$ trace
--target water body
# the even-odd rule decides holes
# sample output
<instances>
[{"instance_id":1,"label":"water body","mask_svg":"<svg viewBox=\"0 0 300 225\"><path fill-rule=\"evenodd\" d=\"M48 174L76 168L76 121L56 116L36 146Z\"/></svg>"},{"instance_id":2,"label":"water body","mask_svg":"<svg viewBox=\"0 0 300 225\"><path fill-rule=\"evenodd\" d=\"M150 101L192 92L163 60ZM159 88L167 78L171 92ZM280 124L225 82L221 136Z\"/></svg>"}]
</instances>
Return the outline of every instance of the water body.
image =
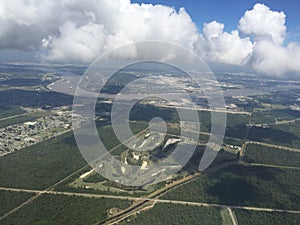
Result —
<instances>
[{"instance_id":1,"label":"water body","mask_svg":"<svg viewBox=\"0 0 300 225\"><path fill-rule=\"evenodd\" d=\"M80 76L64 76L59 80L49 85L48 88L52 90L53 91L60 92L74 96L78 85L81 78ZM246 88L242 89L232 89L223 91L224 96L228 97L233 96L249 96L262 95L264 92L262 88L260 89L253 89ZM106 94L102 93L98 96L104 98L114 98L117 96L114 94ZM81 90L81 94L88 96L95 96L95 93L86 91L87 90ZM130 99L135 98L139 98L145 94L131 94L127 96ZM169 97L174 96L177 98L181 96L181 94L175 93L165 93L166 97ZM122 98L126 98L126 96L122 96ZM144 95L147 96L147 94ZM196 94L191 94L194 95Z\"/></svg>"}]
</instances>

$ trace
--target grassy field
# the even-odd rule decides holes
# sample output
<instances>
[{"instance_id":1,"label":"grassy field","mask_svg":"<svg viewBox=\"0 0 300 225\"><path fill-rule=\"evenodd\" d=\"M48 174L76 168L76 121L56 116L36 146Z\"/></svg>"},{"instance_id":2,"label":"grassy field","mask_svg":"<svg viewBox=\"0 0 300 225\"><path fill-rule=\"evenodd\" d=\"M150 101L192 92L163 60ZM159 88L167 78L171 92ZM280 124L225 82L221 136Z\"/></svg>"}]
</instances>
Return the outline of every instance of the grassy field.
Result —
<instances>
[{"instance_id":1,"label":"grassy field","mask_svg":"<svg viewBox=\"0 0 300 225\"><path fill-rule=\"evenodd\" d=\"M0 121L0 128L3 128L11 125L23 123L29 121L33 121L37 119L47 115L49 112L42 111L38 111L38 112L29 113L24 115L20 115L13 118L5 119Z\"/></svg>"},{"instance_id":2,"label":"grassy field","mask_svg":"<svg viewBox=\"0 0 300 225\"><path fill-rule=\"evenodd\" d=\"M248 144L247 147L244 158L245 162L262 164L266 164L283 166L298 167L300 168L300 152L296 152L284 150L278 148L265 146L256 144Z\"/></svg>"},{"instance_id":3,"label":"grassy field","mask_svg":"<svg viewBox=\"0 0 300 225\"><path fill-rule=\"evenodd\" d=\"M11 224L18 225L16 224L29 225L44 225L48 224L55 225L87 225L96 224L104 220L108 217L110 209L114 208L123 209L129 206L129 202L121 200L88 198L75 196L71 196L53 195L45 194L23 207L11 215L1 221L2 224Z\"/></svg>"},{"instance_id":4,"label":"grassy field","mask_svg":"<svg viewBox=\"0 0 300 225\"><path fill-rule=\"evenodd\" d=\"M291 225L299 225L300 223L300 215L298 214L279 213L277 212L258 212L242 210L234 210L235 213L237 217L239 225Z\"/></svg>"},{"instance_id":5,"label":"grassy field","mask_svg":"<svg viewBox=\"0 0 300 225\"><path fill-rule=\"evenodd\" d=\"M222 221L219 210L214 208L210 208L191 206L182 205L162 204L156 204L152 209L142 212L136 216L132 216L120 223L122 225L155 225L182 225L195 224L216 225L222 225Z\"/></svg>"},{"instance_id":6,"label":"grassy field","mask_svg":"<svg viewBox=\"0 0 300 225\"><path fill-rule=\"evenodd\" d=\"M25 110L22 109L18 107L5 108L0 107L0 119L2 118L9 117L17 115L24 113L25 113Z\"/></svg>"},{"instance_id":7,"label":"grassy field","mask_svg":"<svg viewBox=\"0 0 300 225\"><path fill-rule=\"evenodd\" d=\"M21 192L3 191L1 189L0 194L0 217L4 215L4 214L8 212L27 200L35 194Z\"/></svg>"},{"instance_id":8,"label":"grassy field","mask_svg":"<svg viewBox=\"0 0 300 225\"><path fill-rule=\"evenodd\" d=\"M163 197L165 199L170 199L192 201L214 203L228 205L235 205L261 207L285 209L300 209L300 181L299 170L278 169L261 167L247 167L239 165L233 165L210 174L204 175L188 183L166 193Z\"/></svg>"}]
</instances>

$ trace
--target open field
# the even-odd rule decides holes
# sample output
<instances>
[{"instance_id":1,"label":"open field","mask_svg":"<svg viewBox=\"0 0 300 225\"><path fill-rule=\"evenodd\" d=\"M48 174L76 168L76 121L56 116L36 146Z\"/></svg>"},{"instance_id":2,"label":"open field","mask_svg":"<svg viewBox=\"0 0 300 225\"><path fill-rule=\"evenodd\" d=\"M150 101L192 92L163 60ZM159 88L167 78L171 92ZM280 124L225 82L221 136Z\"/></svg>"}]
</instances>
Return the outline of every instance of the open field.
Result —
<instances>
[{"instance_id":1,"label":"open field","mask_svg":"<svg viewBox=\"0 0 300 225\"><path fill-rule=\"evenodd\" d=\"M46 116L49 112L45 111L37 111L37 112L22 114L23 115L18 115L12 118L0 120L0 128L3 128L11 125L23 123L29 121L33 121L39 118Z\"/></svg>"},{"instance_id":2,"label":"open field","mask_svg":"<svg viewBox=\"0 0 300 225\"><path fill-rule=\"evenodd\" d=\"M18 107L13 107L9 108L3 107L4 108L0 108L0 119L3 119L4 118L13 116L25 113L25 110L22 109Z\"/></svg>"}]
</instances>

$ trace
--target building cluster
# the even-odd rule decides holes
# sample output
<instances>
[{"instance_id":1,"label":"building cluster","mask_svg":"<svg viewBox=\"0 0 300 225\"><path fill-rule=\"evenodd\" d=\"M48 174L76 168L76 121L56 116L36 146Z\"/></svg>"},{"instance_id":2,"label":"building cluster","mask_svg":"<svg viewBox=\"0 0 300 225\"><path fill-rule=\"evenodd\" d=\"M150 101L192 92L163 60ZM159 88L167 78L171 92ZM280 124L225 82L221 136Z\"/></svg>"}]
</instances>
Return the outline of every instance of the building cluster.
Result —
<instances>
[{"instance_id":1,"label":"building cluster","mask_svg":"<svg viewBox=\"0 0 300 225\"><path fill-rule=\"evenodd\" d=\"M50 113L43 117L39 118L34 121L29 121L22 123L9 126L0 129L0 156L8 154L15 151L55 136L57 136L67 131L71 128L72 118L71 111L63 107L53 109Z\"/></svg>"}]
</instances>

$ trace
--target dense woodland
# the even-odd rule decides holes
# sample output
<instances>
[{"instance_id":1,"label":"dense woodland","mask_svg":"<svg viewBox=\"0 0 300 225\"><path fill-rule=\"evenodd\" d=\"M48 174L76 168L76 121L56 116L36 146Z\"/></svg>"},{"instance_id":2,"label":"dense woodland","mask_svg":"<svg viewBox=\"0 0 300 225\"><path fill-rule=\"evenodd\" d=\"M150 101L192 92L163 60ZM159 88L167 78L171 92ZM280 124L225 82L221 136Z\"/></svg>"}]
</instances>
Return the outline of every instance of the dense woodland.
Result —
<instances>
[{"instance_id":1,"label":"dense woodland","mask_svg":"<svg viewBox=\"0 0 300 225\"><path fill-rule=\"evenodd\" d=\"M215 208L210 208L190 206L183 205L163 204L156 204L153 209L151 209L131 217L121 223L123 225L127 224L134 225L154 225L152 224L159 225L186 225L190 224L197 225L203 224L208 225L222 225L222 221L219 210Z\"/></svg>"},{"instance_id":2,"label":"dense woodland","mask_svg":"<svg viewBox=\"0 0 300 225\"><path fill-rule=\"evenodd\" d=\"M260 212L241 210L234 210L238 220L239 225L291 225L299 225L300 223L300 215L298 214L283 213L273 212Z\"/></svg>"},{"instance_id":3,"label":"dense woodland","mask_svg":"<svg viewBox=\"0 0 300 225\"><path fill-rule=\"evenodd\" d=\"M235 165L232 165L228 167L210 174L202 176L188 183L166 193L163 197L165 199L173 199L187 201L192 201L212 203L227 205L235 205L274 208L299 210L300 200L300 179L298 170L282 169Z\"/></svg>"},{"instance_id":4,"label":"dense woodland","mask_svg":"<svg viewBox=\"0 0 300 225\"><path fill-rule=\"evenodd\" d=\"M43 224L60 225L64 224L81 225L87 225L96 224L104 220L108 217L110 208L114 208L123 209L129 206L129 202L127 201L111 199L93 198L89 198L73 196L54 195L44 194L29 204L23 207L17 211L12 215L7 217L1 222L4 224L20 224L24 225Z\"/></svg>"},{"instance_id":5,"label":"dense woodland","mask_svg":"<svg viewBox=\"0 0 300 225\"><path fill-rule=\"evenodd\" d=\"M252 163L264 164L275 165L290 167L299 167L300 169L300 152L291 151L277 148L275 147L271 147L255 144L248 144L247 147L245 154L244 160L247 162Z\"/></svg>"}]
</instances>

